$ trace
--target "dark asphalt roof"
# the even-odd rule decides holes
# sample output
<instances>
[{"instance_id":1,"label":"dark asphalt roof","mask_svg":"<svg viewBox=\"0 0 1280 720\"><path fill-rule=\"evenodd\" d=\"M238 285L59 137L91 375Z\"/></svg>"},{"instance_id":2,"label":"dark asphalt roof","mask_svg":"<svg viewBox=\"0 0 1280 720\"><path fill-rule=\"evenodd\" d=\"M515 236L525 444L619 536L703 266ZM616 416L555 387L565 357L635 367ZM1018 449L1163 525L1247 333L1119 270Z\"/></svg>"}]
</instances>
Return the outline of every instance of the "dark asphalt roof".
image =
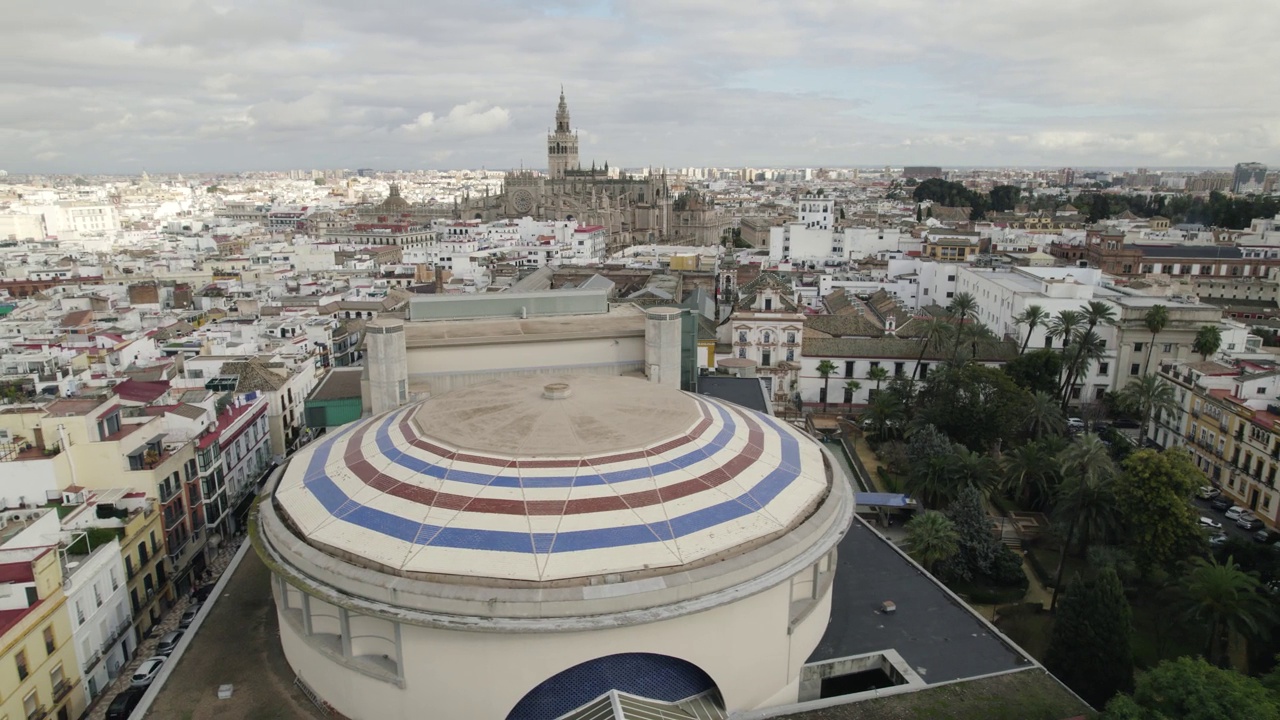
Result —
<instances>
[{"instance_id":1,"label":"dark asphalt roof","mask_svg":"<svg viewBox=\"0 0 1280 720\"><path fill-rule=\"evenodd\" d=\"M807 662L811 663L890 649L895 650L930 684L1030 666L1031 662L1016 647L1006 644L975 615L858 518L838 547L838 566L834 580L831 619L822 640ZM890 616L876 612L884 601L895 602L897 611Z\"/></svg>"},{"instance_id":2,"label":"dark asphalt roof","mask_svg":"<svg viewBox=\"0 0 1280 720\"><path fill-rule=\"evenodd\" d=\"M748 378L709 376L699 376L697 387L698 394L706 395L770 415L769 407L759 378Z\"/></svg>"},{"instance_id":3,"label":"dark asphalt roof","mask_svg":"<svg viewBox=\"0 0 1280 720\"><path fill-rule=\"evenodd\" d=\"M1153 258L1223 259L1239 259L1243 257L1242 251L1238 247L1228 246L1160 246L1136 245L1132 247L1140 248L1143 256Z\"/></svg>"},{"instance_id":4,"label":"dark asphalt roof","mask_svg":"<svg viewBox=\"0 0 1280 720\"><path fill-rule=\"evenodd\" d=\"M361 379L363 368L334 368L329 373L315 389L308 399L316 401L356 398L361 398Z\"/></svg>"}]
</instances>

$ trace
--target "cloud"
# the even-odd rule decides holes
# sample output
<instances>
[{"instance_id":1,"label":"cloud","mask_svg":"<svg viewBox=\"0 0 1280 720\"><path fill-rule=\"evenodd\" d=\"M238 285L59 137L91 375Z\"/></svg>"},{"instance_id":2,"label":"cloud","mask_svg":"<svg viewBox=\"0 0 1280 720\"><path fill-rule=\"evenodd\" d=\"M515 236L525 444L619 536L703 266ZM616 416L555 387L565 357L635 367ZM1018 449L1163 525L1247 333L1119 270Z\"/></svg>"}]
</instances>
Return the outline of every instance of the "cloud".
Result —
<instances>
[{"instance_id":1,"label":"cloud","mask_svg":"<svg viewBox=\"0 0 1280 720\"><path fill-rule=\"evenodd\" d=\"M447 114L438 120L432 112L421 113L409 123L402 125L401 129L412 134L421 134L428 133L454 137L487 135L506 128L510 124L511 114L507 109L497 106L487 106L481 101L473 101L468 103L454 106Z\"/></svg>"},{"instance_id":2,"label":"cloud","mask_svg":"<svg viewBox=\"0 0 1280 720\"><path fill-rule=\"evenodd\" d=\"M1245 4L1166 0L1157 14L1143 3L1090 0L1053 4L1008 0L960 3L949 0L658 0L442 1L222 0L214 5L167 0L70 1L17 4L0 27L7 63L0 90L8 102L0 150L10 172L231 171L274 168L399 166L408 159L428 167L539 167L562 82L587 155L616 166L736 166L932 164L969 165L1229 165L1245 159L1280 164L1280 94L1269 92L1261 69L1280 65L1280 15Z\"/></svg>"}]
</instances>

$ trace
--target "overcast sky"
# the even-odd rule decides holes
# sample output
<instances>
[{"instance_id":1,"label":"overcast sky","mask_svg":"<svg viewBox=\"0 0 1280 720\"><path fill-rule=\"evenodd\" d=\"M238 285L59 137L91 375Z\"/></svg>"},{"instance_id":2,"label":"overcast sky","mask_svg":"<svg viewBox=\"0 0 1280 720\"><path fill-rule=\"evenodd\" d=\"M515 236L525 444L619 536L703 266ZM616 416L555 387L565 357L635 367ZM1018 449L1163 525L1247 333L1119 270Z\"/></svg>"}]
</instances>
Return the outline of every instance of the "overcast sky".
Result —
<instances>
[{"instance_id":1,"label":"overcast sky","mask_svg":"<svg viewBox=\"0 0 1280 720\"><path fill-rule=\"evenodd\" d=\"M532 0L9 0L0 30L0 167L11 172L140 172L337 168L546 167L545 139L562 82L582 141L581 161L627 166L837 166L895 164L1066 166L1224 166L1251 160L1280 165L1279 12L1269 4L1196 0L569 0L539 3Z\"/></svg>"}]
</instances>

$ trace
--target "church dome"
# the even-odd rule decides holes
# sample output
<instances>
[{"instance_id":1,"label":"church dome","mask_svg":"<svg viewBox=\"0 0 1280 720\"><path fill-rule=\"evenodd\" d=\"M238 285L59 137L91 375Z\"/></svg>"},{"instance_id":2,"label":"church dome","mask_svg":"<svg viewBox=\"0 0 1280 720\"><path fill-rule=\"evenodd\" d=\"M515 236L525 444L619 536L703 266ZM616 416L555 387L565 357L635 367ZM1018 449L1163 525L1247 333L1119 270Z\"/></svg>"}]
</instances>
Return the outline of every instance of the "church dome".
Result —
<instances>
[{"instance_id":1,"label":"church dome","mask_svg":"<svg viewBox=\"0 0 1280 720\"><path fill-rule=\"evenodd\" d=\"M378 205L378 209L382 211L393 212L402 212L406 211L410 208L410 204L401 195L399 186L393 183L390 187L388 196L383 202Z\"/></svg>"},{"instance_id":2,"label":"church dome","mask_svg":"<svg viewBox=\"0 0 1280 720\"><path fill-rule=\"evenodd\" d=\"M509 379L468 387L348 426L296 454L274 493L281 514L307 544L369 570L412 578L452 578L450 582L592 584L600 577L664 575L719 561L765 545L802 524L824 501L831 489L831 474L818 443L777 419L713 399L665 388L634 378L582 376L555 378L541 376Z\"/></svg>"}]
</instances>

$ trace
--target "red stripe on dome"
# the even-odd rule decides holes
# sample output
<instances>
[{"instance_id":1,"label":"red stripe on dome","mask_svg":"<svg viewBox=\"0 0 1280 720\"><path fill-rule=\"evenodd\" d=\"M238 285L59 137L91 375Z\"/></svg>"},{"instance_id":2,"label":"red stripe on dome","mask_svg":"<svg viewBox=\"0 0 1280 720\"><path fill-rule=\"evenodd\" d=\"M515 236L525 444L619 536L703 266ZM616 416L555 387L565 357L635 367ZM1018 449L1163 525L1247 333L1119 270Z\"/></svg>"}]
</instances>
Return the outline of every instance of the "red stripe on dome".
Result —
<instances>
[{"instance_id":1,"label":"red stripe on dome","mask_svg":"<svg viewBox=\"0 0 1280 720\"><path fill-rule=\"evenodd\" d=\"M343 458L353 475L367 486L382 492L413 503L445 509L490 514L543 516L584 514L650 506L678 499L718 487L741 473L761 458L765 430L752 417L732 408L728 409L748 426L748 440L746 448L718 467L697 477L652 490L645 490L625 494L565 500L538 500L532 501L498 498L485 498L441 492L397 480L378 471L360 452L363 437L374 424L369 423L351 435L347 442L347 452ZM574 467L591 466L590 461L574 462ZM361 458L353 462L349 459L353 449Z\"/></svg>"}]
</instances>

